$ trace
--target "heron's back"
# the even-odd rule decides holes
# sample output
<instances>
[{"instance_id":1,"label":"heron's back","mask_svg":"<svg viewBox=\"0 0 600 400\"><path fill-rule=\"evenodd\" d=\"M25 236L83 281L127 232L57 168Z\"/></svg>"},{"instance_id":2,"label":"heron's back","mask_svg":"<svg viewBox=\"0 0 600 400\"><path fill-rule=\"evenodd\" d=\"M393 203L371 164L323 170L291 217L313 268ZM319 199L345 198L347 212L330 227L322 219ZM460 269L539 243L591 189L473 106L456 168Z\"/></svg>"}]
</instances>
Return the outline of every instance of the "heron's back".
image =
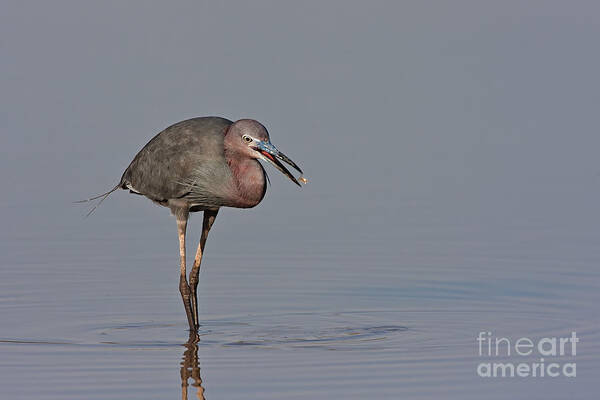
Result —
<instances>
[{"instance_id":1,"label":"heron's back","mask_svg":"<svg viewBox=\"0 0 600 400\"><path fill-rule=\"evenodd\" d=\"M219 206L221 192L225 191L231 174L225 158L224 149L224 141L225 131L232 121L218 117L199 117L179 122L165 129L148 142L135 157L121 178L120 186L125 189L129 189L162 204L175 199L185 199L189 194L192 186L205 188L203 198L197 198L198 190L194 190L196 197L189 202L207 207Z\"/></svg>"}]
</instances>

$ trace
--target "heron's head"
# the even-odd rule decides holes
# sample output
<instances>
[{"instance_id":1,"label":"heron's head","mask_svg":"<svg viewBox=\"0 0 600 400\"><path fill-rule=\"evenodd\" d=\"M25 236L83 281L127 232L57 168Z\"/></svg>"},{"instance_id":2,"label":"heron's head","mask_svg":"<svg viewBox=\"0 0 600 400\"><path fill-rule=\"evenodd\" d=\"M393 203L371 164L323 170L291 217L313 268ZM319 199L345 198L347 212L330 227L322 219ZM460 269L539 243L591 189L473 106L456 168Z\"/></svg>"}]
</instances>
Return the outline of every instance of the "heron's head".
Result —
<instances>
[{"instance_id":1,"label":"heron's head","mask_svg":"<svg viewBox=\"0 0 600 400\"><path fill-rule=\"evenodd\" d=\"M270 141L268 132L264 126L257 121L249 119L243 119L237 121L230 126L227 133L226 144L229 151L233 150L237 153L255 159L261 159L271 164L295 183L299 186L301 186L299 182L281 162L285 162L302 174L302 170L288 157L277 149Z\"/></svg>"}]
</instances>

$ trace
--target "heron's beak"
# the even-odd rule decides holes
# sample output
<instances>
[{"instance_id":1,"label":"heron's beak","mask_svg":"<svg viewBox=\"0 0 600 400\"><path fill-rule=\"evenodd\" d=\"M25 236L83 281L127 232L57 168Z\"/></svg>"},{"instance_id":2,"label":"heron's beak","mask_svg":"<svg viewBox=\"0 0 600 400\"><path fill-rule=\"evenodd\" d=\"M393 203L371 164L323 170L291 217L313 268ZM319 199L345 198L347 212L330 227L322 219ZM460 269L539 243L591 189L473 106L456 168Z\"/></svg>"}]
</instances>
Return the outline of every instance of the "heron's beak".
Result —
<instances>
[{"instance_id":1,"label":"heron's beak","mask_svg":"<svg viewBox=\"0 0 600 400\"><path fill-rule=\"evenodd\" d=\"M285 162L302 174L303 174L302 170L288 157L277 149L276 147L269 142L259 141L256 148L260 155L260 158L268 162L289 178L291 181L295 183L299 186L301 186L297 179L293 176L290 172L280 161L280 160Z\"/></svg>"}]
</instances>

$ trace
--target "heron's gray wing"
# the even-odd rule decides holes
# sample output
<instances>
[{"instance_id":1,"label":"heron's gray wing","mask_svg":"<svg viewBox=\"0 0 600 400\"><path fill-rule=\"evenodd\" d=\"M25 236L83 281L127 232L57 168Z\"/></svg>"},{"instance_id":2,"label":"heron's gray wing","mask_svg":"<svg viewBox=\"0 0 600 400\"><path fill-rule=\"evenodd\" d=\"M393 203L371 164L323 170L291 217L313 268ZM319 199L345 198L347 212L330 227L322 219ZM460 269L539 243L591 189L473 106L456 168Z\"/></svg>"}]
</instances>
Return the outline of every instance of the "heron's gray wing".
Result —
<instances>
[{"instance_id":1,"label":"heron's gray wing","mask_svg":"<svg viewBox=\"0 0 600 400\"><path fill-rule=\"evenodd\" d=\"M158 134L139 152L124 173L121 180L120 186L144 195L155 201L162 202L170 199L181 198L189 195L194 185L209 186L206 178L215 179L215 175L220 177L224 172L223 167L227 166L224 153L224 134L226 129L232 122L223 118L213 117L203 117L180 122L171 126ZM200 175L197 171L204 171Z\"/></svg>"}]
</instances>

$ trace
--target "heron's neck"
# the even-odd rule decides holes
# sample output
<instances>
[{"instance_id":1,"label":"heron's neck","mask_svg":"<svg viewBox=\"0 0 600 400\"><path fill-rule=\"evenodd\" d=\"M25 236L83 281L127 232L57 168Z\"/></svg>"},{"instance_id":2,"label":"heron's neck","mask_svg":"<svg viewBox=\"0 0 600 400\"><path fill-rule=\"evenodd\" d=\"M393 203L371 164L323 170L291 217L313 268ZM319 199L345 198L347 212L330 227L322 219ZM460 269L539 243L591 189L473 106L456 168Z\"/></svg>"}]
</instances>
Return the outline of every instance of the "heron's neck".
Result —
<instances>
[{"instance_id":1,"label":"heron's neck","mask_svg":"<svg viewBox=\"0 0 600 400\"><path fill-rule=\"evenodd\" d=\"M233 207L247 208L256 206L264 197L266 186L266 179L264 170L258 161L254 159L245 157L243 158L238 157L234 154L228 154L226 151L226 158L232 172L232 176L235 184L234 186L237 191L232 197Z\"/></svg>"}]
</instances>

